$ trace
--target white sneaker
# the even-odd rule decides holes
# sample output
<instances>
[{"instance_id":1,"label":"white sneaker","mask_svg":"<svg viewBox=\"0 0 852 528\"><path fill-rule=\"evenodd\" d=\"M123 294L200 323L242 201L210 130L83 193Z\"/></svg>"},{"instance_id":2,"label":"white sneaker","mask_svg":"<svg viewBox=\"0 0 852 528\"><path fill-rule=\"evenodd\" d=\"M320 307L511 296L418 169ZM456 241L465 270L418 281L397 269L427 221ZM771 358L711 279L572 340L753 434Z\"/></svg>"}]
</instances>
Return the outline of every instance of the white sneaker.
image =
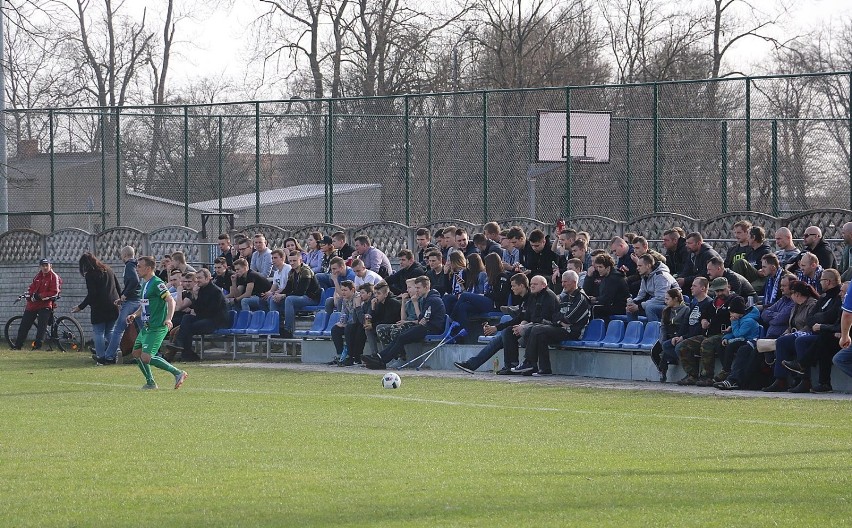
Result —
<instances>
[{"instance_id":1,"label":"white sneaker","mask_svg":"<svg viewBox=\"0 0 852 528\"><path fill-rule=\"evenodd\" d=\"M405 364L405 360L404 360L400 358L397 358L386 364L386 368L389 369L397 369L401 367L401 366Z\"/></svg>"}]
</instances>

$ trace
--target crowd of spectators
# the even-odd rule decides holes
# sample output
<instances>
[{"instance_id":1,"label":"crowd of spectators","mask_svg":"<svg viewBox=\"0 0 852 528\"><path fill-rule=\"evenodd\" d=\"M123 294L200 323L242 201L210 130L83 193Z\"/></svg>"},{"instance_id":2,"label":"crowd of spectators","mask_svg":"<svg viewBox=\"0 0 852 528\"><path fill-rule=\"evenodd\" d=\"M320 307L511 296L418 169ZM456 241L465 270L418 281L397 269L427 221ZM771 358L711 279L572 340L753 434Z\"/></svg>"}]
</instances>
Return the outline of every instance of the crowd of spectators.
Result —
<instances>
[{"instance_id":1,"label":"crowd of spectators","mask_svg":"<svg viewBox=\"0 0 852 528\"><path fill-rule=\"evenodd\" d=\"M283 248L270 248L264 235L219 237L220 255L213 264L213 272L194 270L180 251L163 257L160 270L177 302L176 325L182 326L171 347L188 359L195 359L191 336L227 325L227 309L280 311L280 338L292 338L296 318L306 307L324 304L325 312L341 312L331 332L337 353L334 363L380 369L398 367L406 361L405 345L444 331L447 316L469 332L493 337L478 354L455 365L472 374L502 349L505 360L499 374L550 375L549 347L567 339L580 339L590 319L660 321L660 339L651 356L665 382L671 365L679 364L687 374L677 383L722 389L761 388L766 391L831 392L831 361L848 374L850 351L839 352L852 319L852 301L842 302L852 270L852 221L841 228L845 244L839 264L817 225L804 229L802 246L798 248L788 227L776 229L772 249L763 228L742 220L732 226L733 245L722 255L698 232L687 233L675 226L664 232L658 252L644 236L630 233L604 241L592 241L589 233L564 226L553 240L538 228L528 233L518 226L503 229L492 221L471 236L464 228L417 229L415 247L396 252L397 266L363 234L349 245L345 233L310 233L304 247L292 237L284 241ZM818 366L818 381L812 384L810 366Z\"/></svg>"}]
</instances>

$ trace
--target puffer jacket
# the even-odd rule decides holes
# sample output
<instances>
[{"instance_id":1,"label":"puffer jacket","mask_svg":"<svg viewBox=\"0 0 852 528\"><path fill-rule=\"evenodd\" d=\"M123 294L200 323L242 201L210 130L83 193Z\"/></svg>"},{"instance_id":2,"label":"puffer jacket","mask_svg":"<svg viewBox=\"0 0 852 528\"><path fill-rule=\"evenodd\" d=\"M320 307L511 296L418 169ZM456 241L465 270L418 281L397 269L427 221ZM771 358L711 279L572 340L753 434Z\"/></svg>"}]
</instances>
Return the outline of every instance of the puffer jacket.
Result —
<instances>
[{"instance_id":1,"label":"puffer jacket","mask_svg":"<svg viewBox=\"0 0 852 528\"><path fill-rule=\"evenodd\" d=\"M737 341L748 341L758 339L760 327L759 321L760 313L756 307L751 307L742 317L736 320L732 319L729 332L723 335L723 339L729 343Z\"/></svg>"}]
</instances>

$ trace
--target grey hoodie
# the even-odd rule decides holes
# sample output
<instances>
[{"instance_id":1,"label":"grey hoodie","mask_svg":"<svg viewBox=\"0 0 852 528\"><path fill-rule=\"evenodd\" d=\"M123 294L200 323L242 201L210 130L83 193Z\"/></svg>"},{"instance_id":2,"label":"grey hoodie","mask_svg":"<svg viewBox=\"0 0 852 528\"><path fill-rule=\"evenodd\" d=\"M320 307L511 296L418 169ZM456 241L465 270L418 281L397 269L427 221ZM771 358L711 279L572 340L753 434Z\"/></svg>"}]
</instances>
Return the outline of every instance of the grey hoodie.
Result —
<instances>
[{"instance_id":1,"label":"grey hoodie","mask_svg":"<svg viewBox=\"0 0 852 528\"><path fill-rule=\"evenodd\" d=\"M678 284L675 278L669 273L669 269L665 263L658 263L648 276L642 277L639 292L633 303L639 305L642 301L654 300L664 304L665 301L665 295L668 290L674 288L679 288Z\"/></svg>"}]
</instances>

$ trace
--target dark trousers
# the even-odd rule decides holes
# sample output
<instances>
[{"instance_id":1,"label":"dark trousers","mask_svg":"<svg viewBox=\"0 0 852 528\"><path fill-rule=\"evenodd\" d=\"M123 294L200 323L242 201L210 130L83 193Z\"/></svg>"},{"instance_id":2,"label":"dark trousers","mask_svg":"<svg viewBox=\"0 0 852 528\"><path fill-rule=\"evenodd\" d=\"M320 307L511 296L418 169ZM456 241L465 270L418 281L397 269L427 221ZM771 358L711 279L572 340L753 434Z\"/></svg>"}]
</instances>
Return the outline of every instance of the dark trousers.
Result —
<instances>
[{"instance_id":1,"label":"dark trousers","mask_svg":"<svg viewBox=\"0 0 852 528\"><path fill-rule=\"evenodd\" d=\"M403 357L405 352L404 345L421 341L430 333L425 325L419 324L405 330L398 335L392 342L379 353L380 358L386 363L397 357Z\"/></svg>"},{"instance_id":2,"label":"dark trousers","mask_svg":"<svg viewBox=\"0 0 852 528\"><path fill-rule=\"evenodd\" d=\"M183 350L183 354L190 355L194 355L193 346L193 335L205 335L211 333L219 327L210 319L199 319L195 314L185 314L182 318L177 338L177 342Z\"/></svg>"},{"instance_id":3,"label":"dark trousers","mask_svg":"<svg viewBox=\"0 0 852 528\"><path fill-rule=\"evenodd\" d=\"M839 340L831 333L821 332L816 334L812 343L802 340L796 340L795 346L797 359L804 368L809 378L811 367L816 363L819 368L819 383L830 384L830 377L833 357L839 350Z\"/></svg>"},{"instance_id":4,"label":"dark trousers","mask_svg":"<svg viewBox=\"0 0 852 528\"><path fill-rule=\"evenodd\" d=\"M51 312L49 308L43 308L35 311L24 311L20 324L17 338L15 344L17 347L21 347L34 322L37 320L37 329L35 343L39 347L42 343Z\"/></svg>"},{"instance_id":5,"label":"dark trousers","mask_svg":"<svg viewBox=\"0 0 852 528\"><path fill-rule=\"evenodd\" d=\"M526 337L525 362L535 365L538 364L539 371L551 371L551 366L549 352L549 346L570 338L569 333L562 326L542 325L537 324L532 327Z\"/></svg>"},{"instance_id":6,"label":"dark trousers","mask_svg":"<svg viewBox=\"0 0 852 528\"><path fill-rule=\"evenodd\" d=\"M347 347L347 354L354 359L360 359L363 352L366 341L366 336L362 324L347 324L344 328L337 325L332 326L331 335L338 357L342 354L345 344Z\"/></svg>"},{"instance_id":7,"label":"dark trousers","mask_svg":"<svg viewBox=\"0 0 852 528\"><path fill-rule=\"evenodd\" d=\"M728 345L725 350L725 354L731 353L732 359L728 379L731 381L736 381L741 387L745 387L749 382L752 376L759 371L761 362L763 361L762 355L755 350L753 342L747 341L739 341Z\"/></svg>"},{"instance_id":8,"label":"dark trousers","mask_svg":"<svg viewBox=\"0 0 852 528\"><path fill-rule=\"evenodd\" d=\"M484 364L503 348L504 338L505 334L513 332L510 327L496 333L493 337L478 354L468 359L466 362L474 371Z\"/></svg>"}]
</instances>

